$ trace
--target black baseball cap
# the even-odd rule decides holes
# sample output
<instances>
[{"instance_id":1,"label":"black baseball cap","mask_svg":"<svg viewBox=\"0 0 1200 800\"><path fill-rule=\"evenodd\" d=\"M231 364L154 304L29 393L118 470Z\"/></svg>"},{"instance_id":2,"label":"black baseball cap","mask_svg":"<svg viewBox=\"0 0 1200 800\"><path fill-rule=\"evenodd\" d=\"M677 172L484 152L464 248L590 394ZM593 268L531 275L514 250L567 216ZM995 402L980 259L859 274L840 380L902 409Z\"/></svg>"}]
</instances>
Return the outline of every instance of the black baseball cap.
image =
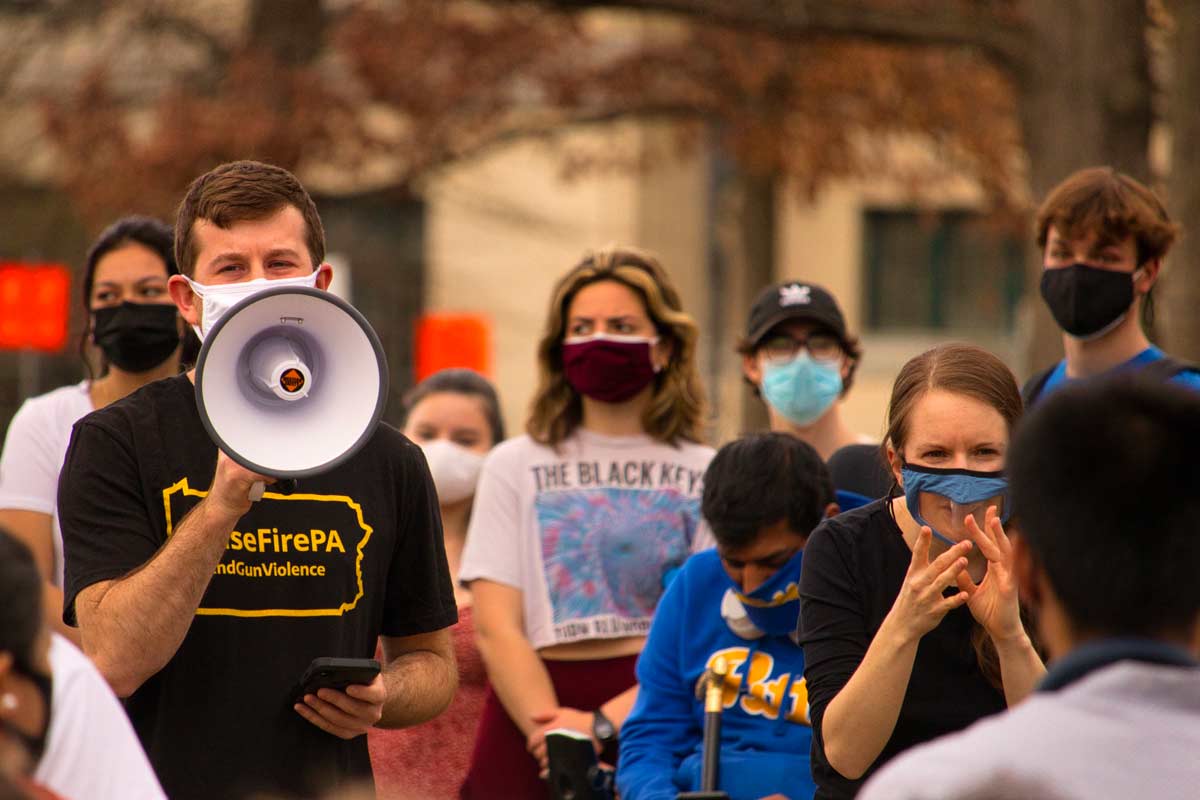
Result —
<instances>
[{"instance_id":1,"label":"black baseball cap","mask_svg":"<svg viewBox=\"0 0 1200 800\"><path fill-rule=\"evenodd\" d=\"M815 322L831 331L844 343L848 339L844 317L834 297L825 289L817 285L799 281L791 281L767 287L759 294L751 308L747 324L746 336L748 344L755 347L765 335L779 323L790 320L802 320Z\"/></svg>"}]
</instances>

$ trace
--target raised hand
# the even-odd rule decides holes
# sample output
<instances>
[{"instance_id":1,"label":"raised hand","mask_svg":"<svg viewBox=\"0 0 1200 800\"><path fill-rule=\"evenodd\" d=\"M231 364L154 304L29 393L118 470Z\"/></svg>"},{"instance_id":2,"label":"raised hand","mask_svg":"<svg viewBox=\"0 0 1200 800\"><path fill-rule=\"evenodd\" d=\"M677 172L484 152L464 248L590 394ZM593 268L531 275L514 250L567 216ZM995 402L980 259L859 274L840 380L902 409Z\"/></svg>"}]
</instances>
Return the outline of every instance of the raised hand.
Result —
<instances>
[{"instance_id":1,"label":"raised hand","mask_svg":"<svg viewBox=\"0 0 1200 800\"><path fill-rule=\"evenodd\" d=\"M949 597L943 595L946 589L959 583L960 576L964 576L968 554L972 546L970 541L959 542L933 560L929 560L932 533L929 527L922 525L913 548L912 557L904 582L889 614L911 639L918 639L936 627L947 613L967 602L971 594L965 590Z\"/></svg>"},{"instance_id":2,"label":"raised hand","mask_svg":"<svg viewBox=\"0 0 1200 800\"><path fill-rule=\"evenodd\" d=\"M1017 586L1012 566L1012 545L1000 522L995 506L989 506L986 512L984 526L980 528L973 516L967 516L965 523L968 534L987 560L987 569L982 581L976 586L965 572L958 574L957 586L970 596L967 604L973 616L997 642L1025 635L1020 617Z\"/></svg>"}]
</instances>

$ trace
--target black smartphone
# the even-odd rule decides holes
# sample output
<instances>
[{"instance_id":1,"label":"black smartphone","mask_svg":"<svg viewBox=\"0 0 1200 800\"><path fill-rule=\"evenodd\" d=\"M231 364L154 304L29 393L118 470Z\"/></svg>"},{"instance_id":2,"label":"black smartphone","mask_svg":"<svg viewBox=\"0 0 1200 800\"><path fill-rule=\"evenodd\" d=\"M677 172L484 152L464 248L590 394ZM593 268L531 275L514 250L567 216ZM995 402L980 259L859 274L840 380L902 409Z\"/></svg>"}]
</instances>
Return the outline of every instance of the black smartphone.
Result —
<instances>
[{"instance_id":1,"label":"black smartphone","mask_svg":"<svg viewBox=\"0 0 1200 800\"><path fill-rule=\"evenodd\" d=\"M612 797L611 786L611 775L600 767L591 737L570 729L554 729L546 733L548 764L549 800L608 800Z\"/></svg>"},{"instance_id":2,"label":"black smartphone","mask_svg":"<svg viewBox=\"0 0 1200 800\"><path fill-rule=\"evenodd\" d=\"M343 690L348 686L357 684L361 685L370 684L381 671L381 664L375 659L319 657L313 660L303 674L296 688L294 695L294 702L302 702L305 695L314 694L321 688L329 688Z\"/></svg>"}]
</instances>

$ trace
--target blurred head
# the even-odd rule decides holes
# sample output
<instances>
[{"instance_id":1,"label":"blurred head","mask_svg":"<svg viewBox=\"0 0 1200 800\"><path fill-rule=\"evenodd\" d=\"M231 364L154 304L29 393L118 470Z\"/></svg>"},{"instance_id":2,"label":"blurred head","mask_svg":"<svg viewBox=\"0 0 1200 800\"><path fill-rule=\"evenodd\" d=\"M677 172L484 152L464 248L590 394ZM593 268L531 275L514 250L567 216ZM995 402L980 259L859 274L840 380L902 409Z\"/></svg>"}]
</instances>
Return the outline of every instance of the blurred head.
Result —
<instances>
[{"instance_id":1,"label":"blurred head","mask_svg":"<svg viewBox=\"0 0 1200 800\"><path fill-rule=\"evenodd\" d=\"M713 458L705 474L701 511L713 533L726 572L744 593L750 593L766 582L802 549L810 533L824 517L837 511L833 485L823 461L811 446L795 437L781 433L746 435L722 447Z\"/></svg>"},{"instance_id":2,"label":"blurred head","mask_svg":"<svg viewBox=\"0 0 1200 800\"><path fill-rule=\"evenodd\" d=\"M158 366L178 350L182 329L167 288L169 276L179 274L173 254L173 234L167 225L150 217L130 216L118 220L103 231L88 251L82 282L82 299L89 323L80 342L82 356L89 341L95 343L104 355L104 369L110 364L129 372L140 372Z\"/></svg>"},{"instance_id":3,"label":"blurred head","mask_svg":"<svg viewBox=\"0 0 1200 800\"><path fill-rule=\"evenodd\" d=\"M407 393L403 400L405 412L404 434L424 450L442 504L447 506L470 499L474 493L484 455L504 438L504 427L498 397L492 384L480 374L468 369L447 369L431 375Z\"/></svg>"},{"instance_id":4,"label":"blurred head","mask_svg":"<svg viewBox=\"0 0 1200 800\"><path fill-rule=\"evenodd\" d=\"M858 339L847 332L843 314L834 297L825 289L815 284L793 281L768 287L761 292L750 310L746 333L737 348L743 359L743 376L757 394L780 413L798 424L809 424L821 416L834 401L848 393L862 353Z\"/></svg>"},{"instance_id":5,"label":"blurred head","mask_svg":"<svg viewBox=\"0 0 1200 800\"><path fill-rule=\"evenodd\" d=\"M1200 465L1195 458L1200 441L1200 396L1173 384L1124 378L1062 389L1040 402L1018 430L1009 458L1012 500L1021 518L1021 536L1014 542L1017 571L1024 597L1045 610L1050 606L1063 615L1076 638L1132 636L1172 638L1195 645L1200 629L1200 553Z\"/></svg>"},{"instance_id":6,"label":"blurred head","mask_svg":"<svg viewBox=\"0 0 1200 800\"><path fill-rule=\"evenodd\" d=\"M583 397L573 386L599 374L594 369L626 359L614 376L644 371L645 387L628 387L650 393L640 422L647 433L660 441L700 440L704 396L695 363L698 328L690 316L683 312L677 291L655 257L629 248L609 248L588 254L559 281L553 293L544 332L538 348L539 382L527 428L534 440L554 446L571 434L583 419ZM564 349L578 343L591 350L571 349L572 378L564 363ZM607 398L599 402L623 402L625 398Z\"/></svg>"},{"instance_id":7,"label":"blurred head","mask_svg":"<svg viewBox=\"0 0 1200 800\"><path fill-rule=\"evenodd\" d=\"M922 481L932 476L939 491L921 492L920 507L908 509L922 522L946 539L957 542L966 537L965 514L971 514L981 523L996 480L1004 479L986 475L1003 471L1011 432L1024 409L1013 372L996 356L981 348L964 344L946 344L927 351L907 362L897 376L889 403L885 438L882 447L898 487L907 489L905 472L915 481L914 471L922 473ZM970 502L972 487L983 486L988 497L977 503ZM956 489L941 489L939 483L953 483Z\"/></svg>"},{"instance_id":8,"label":"blurred head","mask_svg":"<svg viewBox=\"0 0 1200 800\"><path fill-rule=\"evenodd\" d=\"M41 756L49 723L51 675L48 657L49 637L42 615L42 582L32 554L24 544L0 527L0 729L0 733L22 743L33 763Z\"/></svg>"},{"instance_id":9,"label":"blurred head","mask_svg":"<svg viewBox=\"0 0 1200 800\"><path fill-rule=\"evenodd\" d=\"M1050 192L1036 215L1036 241L1043 254L1042 295L1064 331L1081 339L1102 335L1124 319L1132 306L1140 304L1147 323L1152 319L1151 290L1157 280L1162 262L1178 234L1178 226L1171 222L1163 205L1145 185L1109 167L1094 167L1074 173Z\"/></svg>"}]
</instances>

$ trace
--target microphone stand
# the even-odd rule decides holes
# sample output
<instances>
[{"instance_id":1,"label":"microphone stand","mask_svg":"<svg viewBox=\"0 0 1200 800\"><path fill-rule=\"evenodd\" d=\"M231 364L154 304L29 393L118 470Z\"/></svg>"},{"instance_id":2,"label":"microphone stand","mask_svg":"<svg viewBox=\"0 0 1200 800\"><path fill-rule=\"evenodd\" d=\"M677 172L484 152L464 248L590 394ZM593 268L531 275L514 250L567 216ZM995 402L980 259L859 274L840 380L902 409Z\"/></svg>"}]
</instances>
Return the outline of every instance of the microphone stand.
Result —
<instances>
[{"instance_id":1,"label":"microphone stand","mask_svg":"<svg viewBox=\"0 0 1200 800\"><path fill-rule=\"evenodd\" d=\"M723 699L725 680L728 673L728 664L722 655L716 659L713 665L698 682L697 695L703 692L705 708L703 731L703 753L700 791L678 793L676 800L729 800L728 794L718 789L719 772L721 716L723 708Z\"/></svg>"}]
</instances>

